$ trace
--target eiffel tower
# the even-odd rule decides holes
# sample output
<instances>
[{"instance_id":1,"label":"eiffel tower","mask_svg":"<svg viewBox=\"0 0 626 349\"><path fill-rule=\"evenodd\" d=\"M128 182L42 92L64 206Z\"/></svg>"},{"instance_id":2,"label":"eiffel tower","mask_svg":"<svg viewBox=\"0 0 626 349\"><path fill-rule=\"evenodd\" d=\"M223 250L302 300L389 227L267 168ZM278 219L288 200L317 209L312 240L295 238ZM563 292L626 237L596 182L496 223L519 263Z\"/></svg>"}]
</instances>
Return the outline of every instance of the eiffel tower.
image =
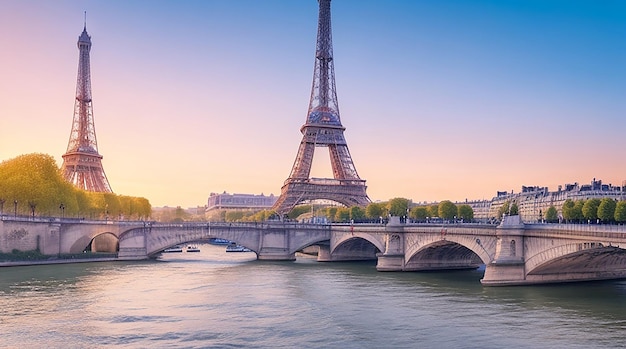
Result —
<instances>
[{"instance_id":1,"label":"eiffel tower","mask_svg":"<svg viewBox=\"0 0 626 349\"><path fill-rule=\"evenodd\" d=\"M319 12L317 40L313 81L309 106L306 121L300 130L304 134L289 177L281 189L281 194L273 208L278 214L284 214L288 212L299 203L320 199L331 200L347 206L364 206L370 203L366 190L365 180L360 179L353 162L343 133L345 129L341 124L335 84L332 45L330 0L319 0ZM334 179L327 179L309 178L314 154L316 147L328 147Z\"/></svg>"},{"instance_id":2,"label":"eiffel tower","mask_svg":"<svg viewBox=\"0 0 626 349\"><path fill-rule=\"evenodd\" d=\"M98 152L93 113L92 102L90 72L90 57L91 39L86 30L86 20L84 29L78 39L79 61L75 103L72 127L66 153L62 156L63 162L61 169L64 178L77 187L88 191L99 192L112 192L101 162L103 157Z\"/></svg>"}]
</instances>

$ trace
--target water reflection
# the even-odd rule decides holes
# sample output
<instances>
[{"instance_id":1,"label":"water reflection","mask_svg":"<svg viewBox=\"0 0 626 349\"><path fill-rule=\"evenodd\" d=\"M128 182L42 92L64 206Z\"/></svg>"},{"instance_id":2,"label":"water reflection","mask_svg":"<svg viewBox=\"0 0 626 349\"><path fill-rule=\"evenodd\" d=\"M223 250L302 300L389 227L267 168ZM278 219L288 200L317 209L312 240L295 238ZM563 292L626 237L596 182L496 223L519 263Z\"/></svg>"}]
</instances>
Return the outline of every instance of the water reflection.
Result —
<instances>
[{"instance_id":1,"label":"water reflection","mask_svg":"<svg viewBox=\"0 0 626 349\"><path fill-rule=\"evenodd\" d=\"M225 253L223 246L200 245L200 253L165 254L155 260L139 262L109 262L6 268L0 268L0 322L3 332L3 346L60 347L70 342L83 347L92 347L94 343L109 347L231 347L242 346L265 347L354 347L359 348L412 347L417 343L424 347L487 348L512 347L613 347L626 344L624 337L626 321L626 281L614 281L538 286L504 287L483 287L480 283L484 270L418 273L414 272L377 272L375 262L321 263L312 258L299 257L295 262L256 261L255 253Z\"/></svg>"}]
</instances>

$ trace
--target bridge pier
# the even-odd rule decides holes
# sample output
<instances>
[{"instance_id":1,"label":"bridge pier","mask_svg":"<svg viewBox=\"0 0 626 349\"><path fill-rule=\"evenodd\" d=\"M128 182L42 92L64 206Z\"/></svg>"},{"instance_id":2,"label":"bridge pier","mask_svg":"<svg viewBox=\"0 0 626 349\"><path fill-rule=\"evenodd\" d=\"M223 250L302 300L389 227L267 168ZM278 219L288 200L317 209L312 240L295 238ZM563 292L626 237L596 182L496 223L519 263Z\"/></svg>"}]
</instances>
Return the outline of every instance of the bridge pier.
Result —
<instances>
[{"instance_id":1,"label":"bridge pier","mask_svg":"<svg viewBox=\"0 0 626 349\"><path fill-rule=\"evenodd\" d=\"M149 233L150 229L143 228L134 230L127 234L123 245L119 246L118 257L119 260L143 260L149 258L147 251L147 239L146 234Z\"/></svg>"},{"instance_id":2,"label":"bridge pier","mask_svg":"<svg viewBox=\"0 0 626 349\"><path fill-rule=\"evenodd\" d=\"M486 265L485 273L481 283L486 286L494 286L517 285L526 283L526 275L524 255L524 225L519 215L514 216L506 216L496 231L497 242L496 245L496 252L493 260Z\"/></svg>"},{"instance_id":3,"label":"bridge pier","mask_svg":"<svg viewBox=\"0 0 626 349\"><path fill-rule=\"evenodd\" d=\"M400 223L399 217L391 216L388 224L386 225L385 230L387 233L385 237L385 251L377 254L378 260L376 268L379 271L403 271L405 267L404 234L404 225Z\"/></svg>"},{"instance_id":4,"label":"bridge pier","mask_svg":"<svg viewBox=\"0 0 626 349\"><path fill-rule=\"evenodd\" d=\"M295 253L296 252L290 253L289 249L290 243L290 234L288 229L283 225L278 225L274 226L268 226L268 229L260 232L259 237L259 248L257 252L257 260L278 261L292 261L296 260Z\"/></svg>"},{"instance_id":5,"label":"bridge pier","mask_svg":"<svg viewBox=\"0 0 626 349\"><path fill-rule=\"evenodd\" d=\"M257 254L257 260L276 261L296 261L295 253L289 253L287 249L281 248L273 248L270 247L266 248L262 248Z\"/></svg>"}]
</instances>

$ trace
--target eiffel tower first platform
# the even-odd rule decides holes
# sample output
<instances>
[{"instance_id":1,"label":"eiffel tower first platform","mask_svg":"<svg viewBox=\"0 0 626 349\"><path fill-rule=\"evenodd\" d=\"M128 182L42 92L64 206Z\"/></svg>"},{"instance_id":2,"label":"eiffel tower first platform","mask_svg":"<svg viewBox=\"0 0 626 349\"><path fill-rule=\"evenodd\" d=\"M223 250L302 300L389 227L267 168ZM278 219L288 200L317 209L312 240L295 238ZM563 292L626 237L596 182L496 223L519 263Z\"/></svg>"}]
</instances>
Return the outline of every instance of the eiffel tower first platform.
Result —
<instances>
[{"instance_id":1,"label":"eiffel tower first platform","mask_svg":"<svg viewBox=\"0 0 626 349\"><path fill-rule=\"evenodd\" d=\"M66 153L62 156L63 160L61 171L65 179L77 187L88 191L112 193L112 191L101 163L103 157L98 152L94 121L92 103L90 72L90 57L91 39L86 30L86 21L85 26L78 40L79 60L76 94L72 127Z\"/></svg>"},{"instance_id":2,"label":"eiffel tower first platform","mask_svg":"<svg viewBox=\"0 0 626 349\"><path fill-rule=\"evenodd\" d=\"M301 128L303 136L291 173L281 189L281 194L273 208L279 214L286 214L299 203L320 199L334 201L349 207L354 206L365 206L371 202L366 193L365 180L360 179L353 162L344 135L345 128L341 123L335 85L331 25L330 0L319 0L319 14L317 40L313 81L310 100L306 122ZM309 178L315 150L318 147L328 147L334 179Z\"/></svg>"}]
</instances>

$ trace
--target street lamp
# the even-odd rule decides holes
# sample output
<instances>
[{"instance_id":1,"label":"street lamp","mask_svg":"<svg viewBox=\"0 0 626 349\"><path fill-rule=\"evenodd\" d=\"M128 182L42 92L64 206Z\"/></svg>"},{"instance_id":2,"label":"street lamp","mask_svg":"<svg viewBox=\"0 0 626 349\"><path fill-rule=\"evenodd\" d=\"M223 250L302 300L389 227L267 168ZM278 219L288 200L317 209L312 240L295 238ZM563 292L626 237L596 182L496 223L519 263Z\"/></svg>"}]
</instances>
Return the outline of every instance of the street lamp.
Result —
<instances>
[{"instance_id":1,"label":"street lamp","mask_svg":"<svg viewBox=\"0 0 626 349\"><path fill-rule=\"evenodd\" d=\"M62 218L64 218L64 211L65 207L63 203L61 203L59 207L61 211L62 215Z\"/></svg>"},{"instance_id":2,"label":"street lamp","mask_svg":"<svg viewBox=\"0 0 626 349\"><path fill-rule=\"evenodd\" d=\"M17 214L17 207L18 201L16 200L14 200L14 215L16 218Z\"/></svg>"}]
</instances>

